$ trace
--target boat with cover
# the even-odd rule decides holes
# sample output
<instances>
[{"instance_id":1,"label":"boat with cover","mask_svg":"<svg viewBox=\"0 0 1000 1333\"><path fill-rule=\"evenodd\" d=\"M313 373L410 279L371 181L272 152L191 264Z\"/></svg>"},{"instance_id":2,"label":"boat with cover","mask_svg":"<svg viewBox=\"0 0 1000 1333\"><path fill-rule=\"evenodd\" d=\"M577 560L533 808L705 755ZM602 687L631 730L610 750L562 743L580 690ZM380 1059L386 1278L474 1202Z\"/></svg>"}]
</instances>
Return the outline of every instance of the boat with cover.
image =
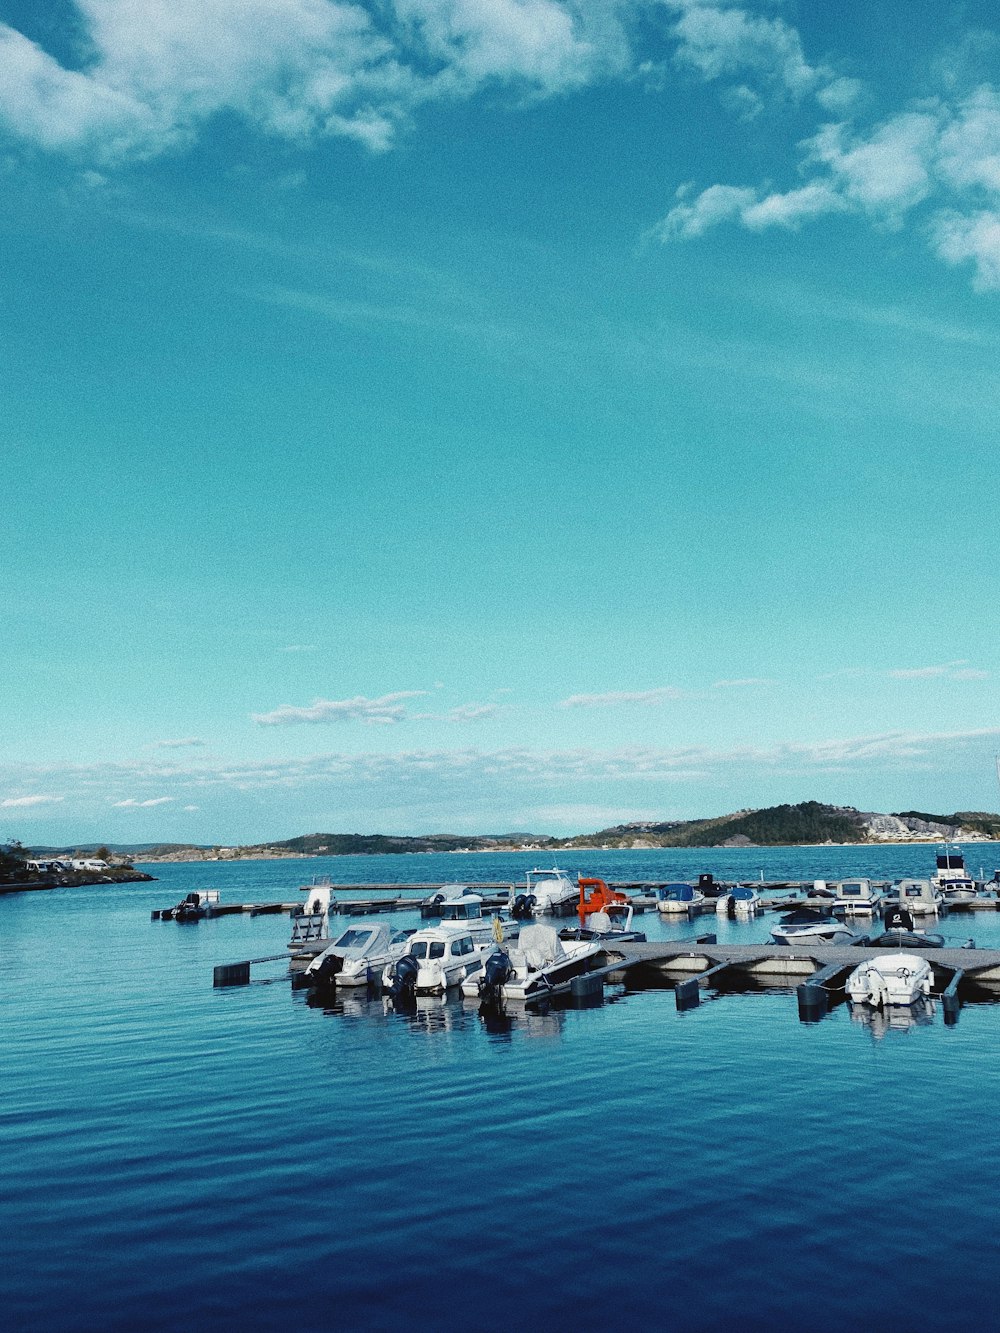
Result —
<instances>
[{"instance_id":1,"label":"boat with cover","mask_svg":"<svg viewBox=\"0 0 1000 1333\"><path fill-rule=\"evenodd\" d=\"M550 870L534 869L526 874L524 889L513 895L510 911L514 917L522 920L543 914L566 915L575 907L578 895L578 887L563 870L554 867Z\"/></svg>"},{"instance_id":2,"label":"boat with cover","mask_svg":"<svg viewBox=\"0 0 1000 1333\"><path fill-rule=\"evenodd\" d=\"M929 961L915 954L903 952L877 956L860 964L848 977L845 988L850 1001L884 1009L893 1006L909 1006L930 996L933 985L933 972Z\"/></svg>"},{"instance_id":3,"label":"boat with cover","mask_svg":"<svg viewBox=\"0 0 1000 1333\"><path fill-rule=\"evenodd\" d=\"M761 908L761 898L757 889L749 885L737 885L730 892L719 897L716 903L716 914L745 919L754 916Z\"/></svg>"},{"instance_id":4,"label":"boat with cover","mask_svg":"<svg viewBox=\"0 0 1000 1333\"><path fill-rule=\"evenodd\" d=\"M865 916L874 916L879 912L884 894L874 888L871 879L842 880L836 887L836 893L830 907L833 913L848 916L860 915Z\"/></svg>"},{"instance_id":5,"label":"boat with cover","mask_svg":"<svg viewBox=\"0 0 1000 1333\"><path fill-rule=\"evenodd\" d=\"M383 969L382 982L394 1001L408 995L441 994L469 978L481 973L485 957L497 947L493 941L478 945L470 932L462 926L442 925L419 929L410 936L402 954Z\"/></svg>"},{"instance_id":6,"label":"boat with cover","mask_svg":"<svg viewBox=\"0 0 1000 1333\"><path fill-rule=\"evenodd\" d=\"M698 908L705 902L705 896L702 891L687 883L671 883L657 887L655 894L657 911L669 915L685 915Z\"/></svg>"},{"instance_id":7,"label":"boat with cover","mask_svg":"<svg viewBox=\"0 0 1000 1333\"><path fill-rule=\"evenodd\" d=\"M901 879L895 887L892 895L900 907L915 916L922 915L938 915L943 903L943 895L940 887L929 879Z\"/></svg>"},{"instance_id":8,"label":"boat with cover","mask_svg":"<svg viewBox=\"0 0 1000 1333\"><path fill-rule=\"evenodd\" d=\"M826 913L810 908L798 908L782 918L780 922L772 927L771 937L776 943L790 945L815 944L852 944L859 936L843 922Z\"/></svg>"},{"instance_id":9,"label":"boat with cover","mask_svg":"<svg viewBox=\"0 0 1000 1333\"><path fill-rule=\"evenodd\" d=\"M555 987L591 970L605 945L599 940L562 941L553 926L535 923L523 928L516 946L495 949L485 961L483 972L462 982L462 995L471 998L478 997L485 1002L498 1003L507 1000L526 1001L544 997Z\"/></svg>"},{"instance_id":10,"label":"boat with cover","mask_svg":"<svg viewBox=\"0 0 1000 1333\"><path fill-rule=\"evenodd\" d=\"M387 924L359 925L349 926L313 960L305 970L306 983L318 986L363 986L379 977L384 968L402 955L413 932L407 931L393 931Z\"/></svg>"}]
</instances>

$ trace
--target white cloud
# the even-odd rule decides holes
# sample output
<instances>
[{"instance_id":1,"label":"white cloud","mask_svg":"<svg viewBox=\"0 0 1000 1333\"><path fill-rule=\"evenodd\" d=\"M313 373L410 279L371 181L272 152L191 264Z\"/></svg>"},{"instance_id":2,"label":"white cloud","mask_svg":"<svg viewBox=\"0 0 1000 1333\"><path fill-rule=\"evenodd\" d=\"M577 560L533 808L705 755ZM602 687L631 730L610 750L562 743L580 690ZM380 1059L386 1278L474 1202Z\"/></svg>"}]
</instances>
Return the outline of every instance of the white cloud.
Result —
<instances>
[{"instance_id":1,"label":"white cloud","mask_svg":"<svg viewBox=\"0 0 1000 1333\"><path fill-rule=\"evenodd\" d=\"M694 67L706 79L713 80L747 71L754 71L781 85L795 97L813 90L825 76L806 62L798 32L781 18L757 17L738 7L706 3L701 0L666 0L682 12L674 30L679 42L675 58L677 62Z\"/></svg>"},{"instance_id":2,"label":"white cloud","mask_svg":"<svg viewBox=\"0 0 1000 1333\"><path fill-rule=\"evenodd\" d=\"M199 805L189 804L183 807L184 812L196 812L200 809Z\"/></svg>"},{"instance_id":3,"label":"white cloud","mask_svg":"<svg viewBox=\"0 0 1000 1333\"><path fill-rule=\"evenodd\" d=\"M743 185L713 184L696 194L689 183L677 190L677 202L649 234L664 242L695 239L720 223L735 222L754 231L773 227L794 228L811 219L835 213L863 214L879 227L899 228L914 211L925 205L922 227L935 254L949 265L973 264L973 285L981 291L1000 290L1000 90L986 82L965 97L928 99L867 128L847 121L825 124L800 144L796 171L807 178L805 183L784 191ZM831 81L817 96L829 110L849 110L859 93L849 79Z\"/></svg>"},{"instance_id":4,"label":"white cloud","mask_svg":"<svg viewBox=\"0 0 1000 1333\"><path fill-rule=\"evenodd\" d=\"M65 797L52 795L37 794L7 798L0 802L0 808L11 809L20 809L40 806L62 802Z\"/></svg>"},{"instance_id":5,"label":"white cloud","mask_svg":"<svg viewBox=\"0 0 1000 1333\"><path fill-rule=\"evenodd\" d=\"M385 151L418 106L431 99L468 97L487 84L505 83L535 96L551 96L627 67L631 53L614 6L577 0L404 0L370 10L343 0L240 0L75 0L87 63L71 70L13 28L0 24L0 118L13 132L43 149L71 152L107 163L159 153L189 143L207 120L221 112L233 112L269 134L299 141L326 135L350 136L374 151Z\"/></svg>"},{"instance_id":6,"label":"white cloud","mask_svg":"<svg viewBox=\"0 0 1000 1333\"><path fill-rule=\"evenodd\" d=\"M577 694L560 701L557 706L561 708L598 707L612 707L624 704L635 704L656 706L669 701L673 701L690 697L687 692L672 686L663 686L644 691L620 692L621 691L589 694Z\"/></svg>"},{"instance_id":7,"label":"white cloud","mask_svg":"<svg viewBox=\"0 0 1000 1333\"><path fill-rule=\"evenodd\" d=\"M956 266L971 260L975 268L974 284L979 291L1000 290L1000 211L979 210L965 216L955 210L942 210L931 223L930 234L934 250L945 262Z\"/></svg>"},{"instance_id":8,"label":"white cloud","mask_svg":"<svg viewBox=\"0 0 1000 1333\"><path fill-rule=\"evenodd\" d=\"M187 737L189 738L170 739L166 739L156 742L157 748L168 749L195 748L204 747L206 743L203 739L196 737Z\"/></svg>"},{"instance_id":9,"label":"white cloud","mask_svg":"<svg viewBox=\"0 0 1000 1333\"><path fill-rule=\"evenodd\" d=\"M406 718L406 701L427 695L427 690L392 692L373 700L361 695L342 700L317 699L310 706L300 707L284 704L269 713L251 714L252 720L263 726L306 724L319 724L358 719L375 724L393 724Z\"/></svg>"},{"instance_id":10,"label":"white cloud","mask_svg":"<svg viewBox=\"0 0 1000 1333\"><path fill-rule=\"evenodd\" d=\"M112 803L114 808L128 809L141 808L153 808L173 802L174 797L163 796L163 797L140 800L129 798Z\"/></svg>"}]
</instances>

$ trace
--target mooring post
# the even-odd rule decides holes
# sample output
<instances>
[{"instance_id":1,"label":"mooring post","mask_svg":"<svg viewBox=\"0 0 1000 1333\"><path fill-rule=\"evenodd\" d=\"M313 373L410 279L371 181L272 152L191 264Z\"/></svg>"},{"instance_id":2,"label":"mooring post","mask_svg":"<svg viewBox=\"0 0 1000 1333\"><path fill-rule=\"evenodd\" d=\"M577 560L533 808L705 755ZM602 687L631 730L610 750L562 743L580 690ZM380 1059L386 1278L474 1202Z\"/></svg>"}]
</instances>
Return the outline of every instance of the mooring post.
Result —
<instances>
[{"instance_id":1,"label":"mooring post","mask_svg":"<svg viewBox=\"0 0 1000 1333\"><path fill-rule=\"evenodd\" d=\"M700 987L697 979L691 979L675 984L675 995L676 1007L678 1011L683 1011L697 1007L700 1003Z\"/></svg>"},{"instance_id":2,"label":"mooring post","mask_svg":"<svg viewBox=\"0 0 1000 1333\"><path fill-rule=\"evenodd\" d=\"M828 998L827 993L823 985L811 980L799 984L796 989L797 994L799 1019L804 1022L814 1022L824 1018L828 1008Z\"/></svg>"},{"instance_id":3,"label":"mooring post","mask_svg":"<svg viewBox=\"0 0 1000 1333\"><path fill-rule=\"evenodd\" d=\"M584 973L571 979L570 990L573 997L587 997L603 993L603 976Z\"/></svg>"},{"instance_id":4,"label":"mooring post","mask_svg":"<svg viewBox=\"0 0 1000 1333\"><path fill-rule=\"evenodd\" d=\"M957 1023L961 1005L961 1000L957 990L964 975L963 969L955 969L950 982L941 995L944 1020L947 1026Z\"/></svg>"}]
</instances>

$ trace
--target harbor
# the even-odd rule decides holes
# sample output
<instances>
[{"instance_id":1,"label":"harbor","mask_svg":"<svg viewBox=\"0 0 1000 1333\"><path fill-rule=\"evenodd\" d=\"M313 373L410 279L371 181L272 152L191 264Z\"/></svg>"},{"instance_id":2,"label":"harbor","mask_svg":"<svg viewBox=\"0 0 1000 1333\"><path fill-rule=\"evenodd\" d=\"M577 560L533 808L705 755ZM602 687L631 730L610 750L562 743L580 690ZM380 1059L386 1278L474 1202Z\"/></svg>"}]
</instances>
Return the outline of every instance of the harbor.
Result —
<instances>
[{"instance_id":1,"label":"harbor","mask_svg":"<svg viewBox=\"0 0 1000 1333\"><path fill-rule=\"evenodd\" d=\"M250 1283L253 1327L314 1326L317 1290L283 1280L306 1264L321 1274L318 1288L363 1313L377 1297L373 1257L427 1303L443 1270L512 1317L521 1308L525 1268L541 1292L556 1249L583 1245L670 1299L709 1309L720 1251L779 1324L793 1297L784 1289L772 1299L769 1273L802 1273L793 1327L805 1327L810 1311L842 1309L829 1258L853 1244L852 1219L893 1193L935 1143L934 1180L944 1204L933 1228L898 1217L882 1234L873 1290L905 1280L915 1289L940 1267L927 1251L939 1229L974 1247L970 1219L987 1216L995 1182L958 1127L988 1119L999 1091L988 1053L998 1037L1000 914L949 914L930 926L948 936L975 935L977 948L934 950L932 996L898 1013L849 1002L846 972L874 952L866 946L779 946L767 938L785 912L765 909L746 922L700 908L691 920L646 908L632 923L649 938L606 951L589 972L555 986L549 1003L508 1003L494 1011L456 989L398 1004L369 986L299 987L287 948L297 917L243 907L309 905L301 886L340 870L332 896L347 902L379 896L354 885L390 886L409 902L408 912L332 916L329 931L433 929L418 904L449 881L525 886L525 861L441 859L301 865L160 866L158 882L5 897L1 983L22 1012L0 1054L0 1074L11 1094L5 1178L20 1223L11 1241L14 1261L45 1273L58 1301L77 1301L80 1328L99 1326L109 1283L132 1312L157 1307L163 1326L179 1326L209 1289L244 1309ZM804 884L859 874L885 885L927 870L927 852L786 850L769 853L763 883ZM565 860L566 871L615 885L696 884L704 854L656 857L623 854ZM235 911L187 927L149 918L209 886ZM711 857L720 885L763 880L746 852ZM249 985L212 986L214 967L251 959ZM69 1220L79 1243L52 1248L51 1232ZM595 1196L617 1217L613 1234L592 1215ZM462 1201L437 1187L441 1153ZM631 1287L624 1306L637 1323L650 1315ZM864 1123L864 1147L845 1150L844 1133ZM171 1255L171 1282L146 1258ZM948 989L959 971L957 1025ZM589 1328L582 1294L573 1325ZM250 1277L240 1265L248 1250L258 1257ZM579 924L572 914L552 921L558 930ZM441 1269L441 1247L460 1258ZM99 1237L120 1236L112 1254Z\"/></svg>"}]
</instances>

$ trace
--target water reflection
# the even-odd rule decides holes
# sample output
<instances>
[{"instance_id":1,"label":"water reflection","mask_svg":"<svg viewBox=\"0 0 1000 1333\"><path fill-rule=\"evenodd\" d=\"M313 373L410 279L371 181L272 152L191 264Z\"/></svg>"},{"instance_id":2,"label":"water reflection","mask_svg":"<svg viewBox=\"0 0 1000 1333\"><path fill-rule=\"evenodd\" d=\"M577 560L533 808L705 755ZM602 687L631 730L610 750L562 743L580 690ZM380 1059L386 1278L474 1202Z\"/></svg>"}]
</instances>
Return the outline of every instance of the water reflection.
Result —
<instances>
[{"instance_id":1,"label":"water reflection","mask_svg":"<svg viewBox=\"0 0 1000 1333\"><path fill-rule=\"evenodd\" d=\"M936 1002L928 997L908 1006L888 1006L879 1010L862 1003L847 1002L852 1023L867 1027L874 1041L882 1040L891 1034L906 1034L916 1027L925 1027L933 1025L936 1011Z\"/></svg>"}]
</instances>

